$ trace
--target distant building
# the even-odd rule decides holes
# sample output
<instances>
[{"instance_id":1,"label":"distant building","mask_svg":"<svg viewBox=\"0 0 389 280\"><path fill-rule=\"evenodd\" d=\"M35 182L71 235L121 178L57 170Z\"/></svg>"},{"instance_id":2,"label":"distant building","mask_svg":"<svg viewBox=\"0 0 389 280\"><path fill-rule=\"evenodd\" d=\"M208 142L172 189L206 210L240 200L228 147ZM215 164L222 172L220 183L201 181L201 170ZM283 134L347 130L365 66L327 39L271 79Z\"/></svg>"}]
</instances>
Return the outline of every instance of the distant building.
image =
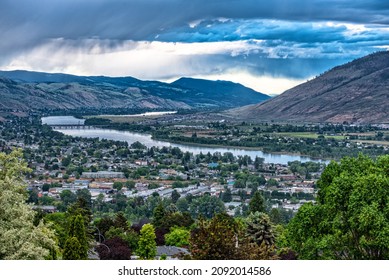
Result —
<instances>
[{"instance_id":1,"label":"distant building","mask_svg":"<svg viewBox=\"0 0 389 280\"><path fill-rule=\"evenodd\" d=\"M314 192L314 188L310 187L292 187L291 189L291 193L308 193L313 194Z\"/></svg>"},{"instance_id":2,"label":"distant building","mask_svg":"<svg viewBox=\"0 0 389 280\"><path fill-rule=\"evenodd\" d=\"M107 179L118 178L125 178L124 173L122 172L103 171L97 171L99 172L83 172L82 175L83 178L89 178L96 179L103 178Z\"/></svg>"},{"instance_id":3,"label":"distant building","mask_svg":"<svg viewBox=\"0 0 389 280\"><path fill-rule=\"evenodd\" d=\"M36 205L31 207L33 208L31 209L37 210L41 210L46 213L53 213L57 212L57 208L54 206L46 206Z\"/></svg>"},{"instance_id":4,"label":"distant building","mask_svg":"<svg viewBox=\"0 0 389 280\"><path fill-rule=\"evenodd\" d=\"M108 183L100 182L93 182L95 183L90 183L89 186L90 189L95 189L108 190L112 190L113 188L113 183L109 182Z\"/></svg>"},{"instance_id":5,"label":"distant building","mask_svg":"<svg viewBox=\"0 0 389 280\"><path fill-rule=\"evenodd\" d=\"M136 160L135 163L136 165L141 166L147 166L148 164L148 162L146 161L140 160Z\"/></svg>"},{"instance_id":6,"label":"distant building","mask_svg":"<svg viewBox=\"0 0 389 280\"><path fill-rule=\"evenodd\" d=\"M156 259L160 259L162 255L163 256L166 256L168 260L172 260L177 259L181 256L190 254L188 250L184 248L173 246L157 246L157 250Z\"/></svg>"}]
</instances>

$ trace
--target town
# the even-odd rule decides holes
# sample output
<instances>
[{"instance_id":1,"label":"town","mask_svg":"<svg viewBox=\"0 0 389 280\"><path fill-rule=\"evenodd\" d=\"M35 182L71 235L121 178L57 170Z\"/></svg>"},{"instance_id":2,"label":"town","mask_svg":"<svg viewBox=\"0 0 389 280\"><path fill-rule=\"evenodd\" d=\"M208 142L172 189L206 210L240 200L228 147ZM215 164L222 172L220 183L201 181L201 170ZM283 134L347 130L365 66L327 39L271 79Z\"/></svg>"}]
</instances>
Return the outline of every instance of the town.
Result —
<instances>
[{"instance_id":1,"label":"town","mask_svg":"<svg viewBox=\"0 0 389 280\"><path fill-rule=\"evenodd\" d=\"M15 117L10 122L2 122L1 151L18 147L23 149L25 157L32 171L28 181L29 201L47 212L64 211L69 204L75 201L77 192L85 192L91 198L97 216L110 211L126 211L126 201L135 198L145 199L156 195L162 198L197 196L208 194L222 201L229 214L238 216L247 211L248 202L256 190L260 190L266 199L269 209L276 209L284 212L289 219L303 203L314 201L316 183L325 164L310 162L306 163L292 162L288 164L271 164L264 162L262 158L235 157L231 154L204 154L194 155L187 152L182 152L179 148L163 147L146 148L142 143L136 142L129 145L125 142L70 137L52 130L49 126L41 125L38 118L23 118ZM145 217L132 217L137 220Z\"/></svg>"}]
</instances>

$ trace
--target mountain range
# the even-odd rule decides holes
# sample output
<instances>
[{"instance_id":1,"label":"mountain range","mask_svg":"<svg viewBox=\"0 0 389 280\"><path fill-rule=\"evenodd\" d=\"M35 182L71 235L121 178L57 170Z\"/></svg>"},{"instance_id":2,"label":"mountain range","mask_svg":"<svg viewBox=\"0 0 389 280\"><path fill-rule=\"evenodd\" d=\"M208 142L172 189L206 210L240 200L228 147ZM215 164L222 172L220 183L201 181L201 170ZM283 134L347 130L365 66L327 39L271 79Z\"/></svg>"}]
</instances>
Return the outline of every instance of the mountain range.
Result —
<instances>
[{"instance_id":1,"label":"mountain range","mask_svg":"<svg viewBox=\"0 0 389 280\"><path fill-rule=\"evenodd\" d=\"M182 78L172 83L165 83L157 81L144 81L131 77L81 76L24 71L0 71L0 110L8 109L21 110L64 109L93 108L99 109L110 108L162 109L224 109L259 103L271 97L255 91L240 84L224 81L212 81L188 78Z\"/></svg>"},{"instance_id":2,"label":"mountain range","mask_svg":"<svg viewBox=\"0 0 389 280\"><path fill-rule=\"evenodd\" d=\"M286 91L282 94L259 104L246 106L227 111L226 115L235 119L269 121L323 122L342 123L389 123L389 52L383 50L334 68L311 80Z\"/></svg>"}]
</instances>

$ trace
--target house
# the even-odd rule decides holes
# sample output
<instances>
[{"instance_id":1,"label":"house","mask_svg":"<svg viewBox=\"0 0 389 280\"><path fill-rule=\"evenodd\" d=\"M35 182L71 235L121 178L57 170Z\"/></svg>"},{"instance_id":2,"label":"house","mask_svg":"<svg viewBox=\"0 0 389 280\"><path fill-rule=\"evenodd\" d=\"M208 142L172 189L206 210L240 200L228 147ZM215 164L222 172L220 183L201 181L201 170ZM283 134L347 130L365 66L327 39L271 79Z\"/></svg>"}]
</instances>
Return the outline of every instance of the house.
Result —
<instances>
[{"instance_id":1,"label":"house","mask_svg":"<svg viewBox=\"0 0 389 280\"><path fill-rule=\"evenodd\" d=\"M135 163L136 165L141 166L147 166L148 164L148 162L143 160L136 160Z\"/></svg>"},{"instance_id":2,"label":"house","mask_svg":"<svg viewBox=\"0 0 389 280\"><path fill-rule=\"evenodd\" d=\"M57 208L54 206L48 206L36 205L31 207L33 208L31 209L37 210L41 210L46 213L53 213L57 212Z\"/></svg>"},{"instance_id":3,"label":"house","mask_svg":"<svg viewBox=\"0 0 389 280\"><path fill-rule=\"evenodd\" d=\"M167 256L165 257L169 260L175 260L179 259L179 257L184 255L188 255L190 254L188 250L184 248L173 246L157 246L157 250L156 259L160 259L162 255L163 256Z\"/></svg>"},{"instance_id":4,"label":"house","mask_svg":"<svg viewBox=\"0 0 389 280\"><path fill-rule=\"evenodd\" d=\"M82 175L83 178L125 178L124 173L122 172L101 171L100 171L96 172L83 172Z\"/></svg>"}]
</instances>

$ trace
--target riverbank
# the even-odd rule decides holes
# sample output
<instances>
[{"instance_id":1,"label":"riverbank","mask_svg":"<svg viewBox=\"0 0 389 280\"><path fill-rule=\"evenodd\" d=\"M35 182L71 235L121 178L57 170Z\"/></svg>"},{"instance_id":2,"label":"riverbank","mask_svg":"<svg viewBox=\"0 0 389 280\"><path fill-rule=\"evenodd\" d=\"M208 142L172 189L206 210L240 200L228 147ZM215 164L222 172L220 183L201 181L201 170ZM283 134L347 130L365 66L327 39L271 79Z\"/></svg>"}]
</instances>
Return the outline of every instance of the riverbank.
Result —
<instances>
[{"instance_id":1,"label":"riverbank","mask_svg":"<svg viewBox=\"0 0 389 280\"><path fill-rule=\"evenodd\" d=\"M179 141L172 140L170 139L166 139L162 137L158 138L159 137L152 136L151 138L154 140L159 141L163 141L180 145L194 146L194 147L198 146L208 148L218 148L237 149L241 149L255 151L259 151L265 154L269 154L284 155L295 156L304 157L316 160L322 161L326 161L337 160L333 158L318 157L314 157L309 155L284 151L272 152L274 151L264 151L262 148L258 147L235 146L231 145L213 144L205 144L193 142Z\"/></svg>"}]
</instances>

